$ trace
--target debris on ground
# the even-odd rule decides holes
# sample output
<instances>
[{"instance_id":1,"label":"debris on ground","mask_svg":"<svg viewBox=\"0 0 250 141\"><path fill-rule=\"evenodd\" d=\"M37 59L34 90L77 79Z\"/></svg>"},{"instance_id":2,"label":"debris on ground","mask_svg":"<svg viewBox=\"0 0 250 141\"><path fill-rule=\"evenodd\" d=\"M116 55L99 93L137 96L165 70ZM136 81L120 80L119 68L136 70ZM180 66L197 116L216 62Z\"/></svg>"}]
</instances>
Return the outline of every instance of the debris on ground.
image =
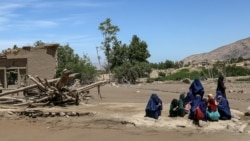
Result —
<instances>
[{"instance_id":1,"label":"debris on ground","mask_svg":"<svg viewBox=\"0 0 250 141\"><path fill-rule=\"evenodd\" d=\"M97 88L98 89L98 93L101 99L100 87L106 84L108 82L106 81L99 81L88 85L82 86L81 86L74 84L71 86L66 86L67 82L72 78L76 78L74 77L79 74L73 73L69 70L64 70L61 77L56 79L46 80L48 79L43 79L43 80L38 76L32 77L34 76L28 75L27 75L30 80L34 82L34 84L16 89L0 93L0 104L12 104L16 106L27 106L31 108L40 106L44 106L67 105L79 105L80 101L84 100L88 101L91 96L90 95L89 90L93 88ZM14 97L13 98L13 94L23 92L23 97Z\"/></svg>"}]
</instances>

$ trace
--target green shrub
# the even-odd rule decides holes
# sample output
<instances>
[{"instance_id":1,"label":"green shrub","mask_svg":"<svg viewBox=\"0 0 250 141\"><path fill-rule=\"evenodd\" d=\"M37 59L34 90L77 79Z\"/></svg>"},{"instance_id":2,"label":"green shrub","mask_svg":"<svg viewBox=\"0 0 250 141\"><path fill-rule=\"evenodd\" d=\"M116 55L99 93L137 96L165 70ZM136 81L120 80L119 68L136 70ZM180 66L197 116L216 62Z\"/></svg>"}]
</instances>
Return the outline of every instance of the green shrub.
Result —
<instances>
[{"instance_id":1,"label":"green shrub","mask_svg":"<svg viewBox=\"0 0 250 141\"><path fill-rule=\"evenodd\" d=\"M161 77L165 77L166 75L167 74L163 72L159 72L158 75Z\"/></svg>"}]
</instances>

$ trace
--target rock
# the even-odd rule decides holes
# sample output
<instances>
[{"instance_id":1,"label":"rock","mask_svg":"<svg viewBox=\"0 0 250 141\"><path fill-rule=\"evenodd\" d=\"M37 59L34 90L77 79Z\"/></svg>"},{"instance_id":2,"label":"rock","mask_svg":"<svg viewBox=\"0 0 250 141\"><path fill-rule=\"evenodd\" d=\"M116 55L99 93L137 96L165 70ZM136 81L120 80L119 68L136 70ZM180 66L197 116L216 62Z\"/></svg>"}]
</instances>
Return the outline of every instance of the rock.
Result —
<instances>
[{"instance_id":1,"label":"rock","mask_svg":"<svg viewBox=\"0 0 250 141\"><path fill-rule=\"evenodd\" d=\"M246 112L245 115L246 116L250 116L250 112Z\"/></svg>"},{"instance_id":2,"label":"rock","mask_svg":"<svg viewBox=\"0 0 250 141\"><path fill-rule=\"evenodd\" d=\"M186 78L182 80L183 83L190 84L191 82L191 80L187 78Z\"/></svg>"},{"instance_id":3,"label":"rock","mask_svg":"<svg viewBox=\"0 0 250 141\"><path fill-rule=\"evenodd\" d=\"M237 110L231 109L231 112L232 118L235 118L240 120L241 118L239 117L244 116L244 112L242 112Z\"/></svg>"},{"instance_id":4,"label":"rock","mask_svg":"<svg viewBox=\"0 0 250 141\"><path fill-rule=\"evenodd\" d=\"M98 113L97 112L93 112L89 115L94 116Z\"/></svg>"},{"instance_id":5,"label":"rock","mask_svg":"<svg viewBox=\"0 0 250 141\"><path fill-rule=\"evenodd\" d=\"M238 122L238 125L242 125L243 123L242 122Z\"/></svg>"},{"instance_id":6,"label":"rock","mask_svg":"<svg viewBox=\"0 0 250 141\"><path fill-rule=\"evenodd\" d=\"M236 123L240 122L238 121L240 120L236 118L232 118L232 121Z\"/></svg>"},{"instance_id":7,"label":"rock","mask_svg":"<svg viewBox=\"0 0 250 141\"><path fill-rule=\"evenodd\" d=\"M247 124L244 124L240 126L239 131L240 133L244 133L244 131L247 126Z\"/></svg>"},{"instance_id":8,"label":"rock","mask_svg":"<svg viewBox=\"0 0 250 141\"><path fill-rule=\"evenodd\" d=\"M236 124L234 123L229 123L229 125L228 123L226 127L229 131L230 130L234 131L236 128Z\"/></svg>"},{"instance_id":9,"label":"rock","mask_svg":"<svg viewBox=\"0 0 250 141\"><path fill-rule=\"evenodd\" d=\"M232 118L240 120L241 119L238 115L234 114L232 114Z\"/></svg>"},{"instance_id":10,"label":"rock","mask_svg":"<svg viewBox=\"0 0 250 141\"><path fill-rule=\"evenodd\" d=\"M250 106L248 106L247 109L248 112L250 112Z\"/></svg>"},{"instance_id":11,"label":"rock","mask_svg":"<svg viewBox=\"0 0 250 141\"><path fill-rule=\"evenodd\" d=\"M51 112L51 117L55 117L56 115L56 113L55 112Z\"/></svg>"},{"instance_id":12,"label":"rock","mask_svg":"<svg viewBox=\"0 0 250 141\"><path fill-rule=\"evenodd\" d=\"M33 118L37 118L37 114L33 113L31 117Z\"/></svg>"},{"instance_id":13,"label":"rock","mask_svg":"<svg viewBox=\"0 0 250 141\"><path fill-rule=\"evenodd\" d=\"M77 116L77 113L75 112L71 112L67 114L70 116Z\"/></svg>"},{"instance_id":14,"label":"rock","mask_svg":"<svg viewBox=\"0 0 250 141\"><path fill-rule=\"evenodd\" d=\"M113 82L111 82L111 86L117 86L117 84Z\"/></svg>"},{"instance_id":15,"label":"rock","mask_svg":"<svg viewBox=\"0 0 250 141\"><path fill-rule=\"evenodd\" d=\"M77 116L90 116L91 114L91 112L82 112L77 114L79 115Z\"/></svg>"},{"instance_id":16,"label":"rock","mask_svg":"<svg viewBox=\"0 0 250 141\"><path fill-rule=\"evenodd\" d=\"M13 112L11 111L8 112L9 115L13 115Z\"/></svg>"},{"instance_id":17,"label":"rock","mask_svg":"<svg viewBox=\"0 0 250 141\"><path fill-rule=\"evenodd\" d=\"M44 118L45 117L47 117L51 114L48 112L47 112L43 113Z\"/></svg>"},{"instance_id":18,"label":"rock","mask_svg":"<svg viewBox=\"0 0 250 141\"><path fill-rule=\"evenodd\" d=\"M64 112L60 112L59 115L62 117L66 115Z\"/></svg>"},{"instance_id":19,"label":"rock","mask_svg":"<svg viewBox=\"0 0 250 141\"><path fill-rule=\"evenodd\" d=\"M43 112L40 112L36 113L37 117L42 117L43 116Z\"/></svg>"}]
</instances>

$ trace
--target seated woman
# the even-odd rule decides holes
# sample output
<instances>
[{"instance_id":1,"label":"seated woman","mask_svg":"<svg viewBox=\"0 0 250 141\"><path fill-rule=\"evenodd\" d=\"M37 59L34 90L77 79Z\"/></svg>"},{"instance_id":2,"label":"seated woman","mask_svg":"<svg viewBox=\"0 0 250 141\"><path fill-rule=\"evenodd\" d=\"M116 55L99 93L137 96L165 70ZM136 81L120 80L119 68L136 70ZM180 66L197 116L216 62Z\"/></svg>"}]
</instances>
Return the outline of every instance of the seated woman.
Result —
<instances>
[{"instance_id":1,"label":"seated woman","mask_svg":"<svg viewBox=\"0 0 250 141\"><path fill-rule=\"evenodd\" d=\"M195 98L191 91L189 91L186 96L184 100L185 113L188 114L190 113L191 105L192 102Z\"/></svg>"},{"instance_id":2,"label":"seated woman","mask_svg":"<svg viewBox=\"0 0 250 141\"><path fill-rule=\"evenodd\" d=\"M192 119L194 124L200 126L199 121L200 120L206 121L206 107L205 102L201 99L201 95L199 94L197 94L194 99L193 99L191 103L191 107L189 115L189 119Z\"/></svg>"},{"instance_id":3,"label":"seated woman","mask_svg":"<svg viewBox=\"0 0 250 141\"><path fill-rule=\"evenodd\" d=\"M184 117L185 113L184 103L185 95L184 93L180 94L179 99L180 100L174 99L173 99L170 105L169 116L170 117L178 117L176 116Z\"/></svg>"},{"instance_id":4,"label":"seated woman","mask_svg":"<svg viewBox=\"0 0 250 141\"><path fill-rule=\"evenodd\" d=\"M149 117L153 118L158 119L159 116L161 116L162 106L163 106L162 101L158 96L156 96L158 95L153 93L150 98L147 105L145 110L146 114L145 117Z\"/></svg>"},{"instance_id":5,"label":"seated woman","mask_svg":"<svg viewBox=\"0 0 250 141\"><path fill-rule=\"evenodd\" d=\"M218 121L220 116L220 115L217 109L217 103L215 99L214 99L212 94L208 94L208 99L207 104L208 102L207 109L207 114L208 120L213 121Z\"/></svg>"},{"instance_id":6,"label":"seated woman","mask_svg":"<svg viewBox=\"0 0 250 141\"><path fill-rule=\"evenodd\" d=\"M223 98L223 94L219 91L218 90L215 98L218 104L217 107L218 107L218 111L220 115L220 119L223 120L230 120L231 118L231 114L230 107L228 101L224 96Z\"/></svg>"}]
</instances>

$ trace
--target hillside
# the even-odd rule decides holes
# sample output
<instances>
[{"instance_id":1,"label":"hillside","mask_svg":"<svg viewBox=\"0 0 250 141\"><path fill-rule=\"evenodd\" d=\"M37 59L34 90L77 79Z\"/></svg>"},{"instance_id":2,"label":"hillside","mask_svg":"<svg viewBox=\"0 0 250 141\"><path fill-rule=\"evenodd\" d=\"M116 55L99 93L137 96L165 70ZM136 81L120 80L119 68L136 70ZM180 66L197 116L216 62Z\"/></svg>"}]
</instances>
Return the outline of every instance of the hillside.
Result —
<instances>
[{"instance_id":1,"label":"hillside","mask_svg":"<svg viewBox=\"0 0 250 141\"><path fill-rule=\"evenodd\" d=\"M224 61L222 60L227 60L231 58L236 58L240 57L245 58L250 58L250 37L245 39L244 39L236 41L236 42L223 46L220 47L216 49L211 51L212 52L198 54L189 56L183 59L182 61L186 64L191 61L200 62L207 60L209 62L219 60Z\"/></svg>"}]
</instances>

